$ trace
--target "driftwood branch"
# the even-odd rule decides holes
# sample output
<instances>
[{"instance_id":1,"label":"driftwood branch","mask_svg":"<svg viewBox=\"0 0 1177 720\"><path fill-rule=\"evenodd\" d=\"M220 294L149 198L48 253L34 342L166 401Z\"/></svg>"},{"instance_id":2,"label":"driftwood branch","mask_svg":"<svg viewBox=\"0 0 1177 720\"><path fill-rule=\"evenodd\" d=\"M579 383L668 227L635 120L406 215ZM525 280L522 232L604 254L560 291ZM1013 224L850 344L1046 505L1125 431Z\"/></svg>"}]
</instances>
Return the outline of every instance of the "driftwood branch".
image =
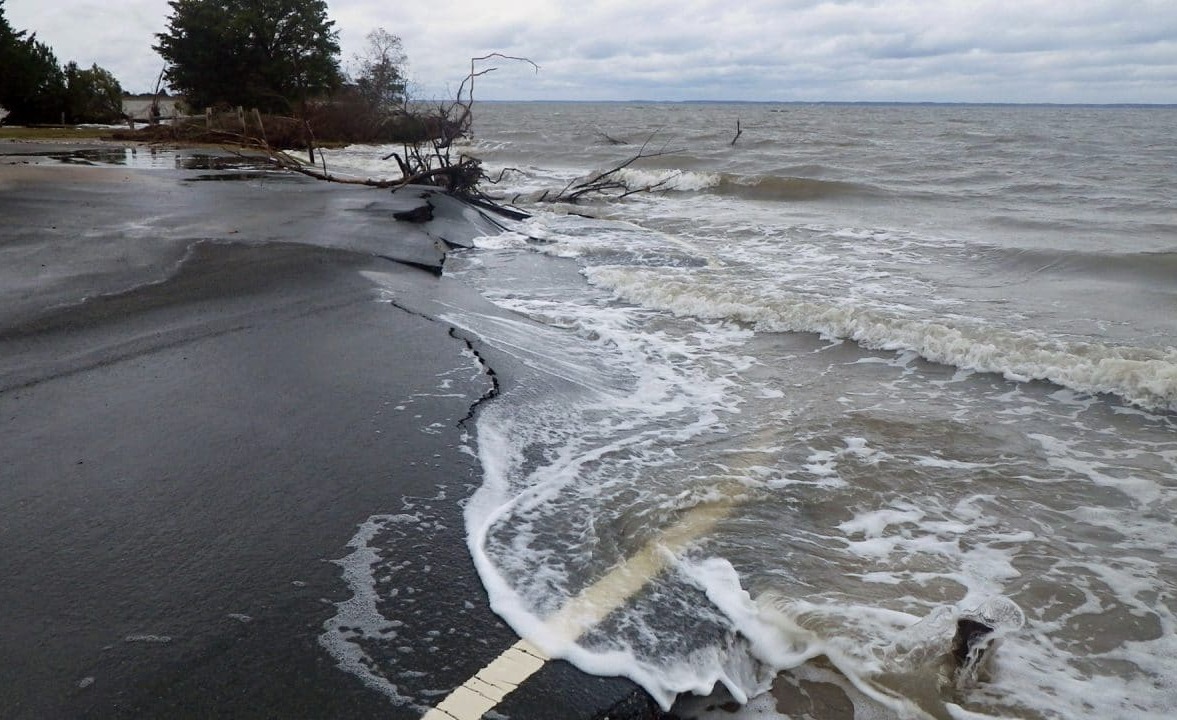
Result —
<instances>
[{"instance_id":1,"label":"driftwood branch","mask_svg":"<svg viewBox=\"0 0 1177 720\"><path fill-rule=\"evenodd\" d=\"M671 181L679 176L677 172L667 176L654 183L636 186L626 182L620 172L638 161L677 153L681 150L668 150L665 143L660 149L653 151L647 149L659 130L655 130L643 143L636 154L607 170L596 173L583 180L572 180L556 193L544 192L537 200L541 202L551 202L576 203L588 196L607 196L621 199L637 193L654 192L664 189Z\"/></svg>"},{"instance_id":2,"label":"driftwood branch","mask_svg":"<svg viewBox=\"0 0 1177 720\"><path fill-rule=\"evenodd\" d=\"M602 131L598 131L597 134L606 143L612 145L628 145L629 143L623 140L617 139Z\"/></svg>"},{"instance_id":3,"label":"driftwood branch","mask_svg":"<svg viewBox=\"0 0 1177 720\"><path fill-rule=\"evenodd\" d=\"M737 117L736 129L736 133L731 142L731 146L734 146L742 133L742 130L740 125L740 121Z\"/></svg>"},{"instance_id":4,"label":"driftwood branch","mask_svg":"<svg viewBox=\"0 0 1177 720\"><path fill-rule=\"evenodd\" d=\"M492 178L484 173L482 179L491 184L499 184L508 173L523 174L522 170L512 167L505 167L507 168L502 168L496 177Z\"/></svg>"}]
</instances>

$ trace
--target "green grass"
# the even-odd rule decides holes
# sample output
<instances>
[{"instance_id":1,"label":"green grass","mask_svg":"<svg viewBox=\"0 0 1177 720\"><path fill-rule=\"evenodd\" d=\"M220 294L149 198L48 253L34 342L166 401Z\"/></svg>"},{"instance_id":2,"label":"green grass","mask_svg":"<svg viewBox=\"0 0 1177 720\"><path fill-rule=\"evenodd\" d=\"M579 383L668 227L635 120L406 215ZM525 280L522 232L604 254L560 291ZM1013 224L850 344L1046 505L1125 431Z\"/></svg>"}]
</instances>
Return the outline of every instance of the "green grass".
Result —
<instances>
[{"instance_id":1,"label":"green grass","mask_svg":"<svg viewBox=\"0 0 1177 720\"><path fill-rule=\"evenodd\" d=\"M112 131L110 128L82 128L55 126L32 127L16 126L0 126L0 140L89 140L109 137Z\"/></svg>"}]
</instances>

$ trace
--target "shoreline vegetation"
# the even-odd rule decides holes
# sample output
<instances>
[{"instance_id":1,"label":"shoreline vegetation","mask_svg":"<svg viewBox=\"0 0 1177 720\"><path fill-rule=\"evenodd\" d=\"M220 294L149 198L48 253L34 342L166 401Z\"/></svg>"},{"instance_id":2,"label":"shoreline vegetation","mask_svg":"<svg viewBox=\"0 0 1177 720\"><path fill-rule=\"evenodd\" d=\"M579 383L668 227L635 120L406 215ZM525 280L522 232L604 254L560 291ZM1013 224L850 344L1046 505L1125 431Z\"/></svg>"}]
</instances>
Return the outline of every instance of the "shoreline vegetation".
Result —
<instances>
[{"instance_id":1,"label":"shoreline vegetation","mask_svg":"<svg viewBox=\"0 0 1177 720\"><path fill-rule=\"evenodd\" d=\"M0 0L0 66L26 70L20 77L0 77L0 119L34 128L16 134L20 139L105 140L150 144L218 145L230 152L262 152L274 166L326 181L394 188L411 184L428 184L470 201L493 203L477 186L484 177L479 159L450 152L454 141L469 133L475 79L497 69L476 64L492 58L525 62L538 71L538 65L526 58L493 53L473 58L454 100L431 104L411 99L404 70L407 60L400 38L378 27L367 34L367 47L353 58L351 72L343 69L336 26L322 0L296 0L279 6L175 0L154 48L165 63L148 102L145 95L127 96L112 76L97 67L84 72L73 62L61 70L49 47L35 40L35 33L11 28L3 16L4 0ZM361 181L332 176L315 148L355 143L401 145L400 151L388 153L383 159L395 160L402 175L398 181ZM82 123L107 125L106 133L69 131L64 126ZM289 155L288 151L306 150L306 162ZM129 124L127 130L109 127L119 121ZM101 95L101 113L93 99Z\"/></svg>"},{"instance_id":2,"label":"shoreline vegetation","mask_svg":"<svg viewBox=\"0 0 1177 720\"><path fill-rule=\"evenodd\" d=\"M0 125L0 140L64 140L77 139L148 143L239 145L250 146L260 139L276 150L306 149L312 145L319 147L340 147L352 144L414 144L443 139L452 123L442 116L404 112L377 120L366 116L345 105L330 104L310 111L305 119L242 110L223 110L200 116L179 117L170 122L123 127L107 124L54 124Z\"/></svg>"},{"instance_id":3,"label":"shoreline vegetation","mask_svg":"<svg viewBox=\"0 0 1177 720\"><path fill-rule=\"evenodd\" d=\"M111 129L110 139L121 141L164 142L189 142L252 145L260 141L276 150L303 150L318 146L343 146L351 144L416 144L451 139L461 130L442 115L404 112L378 116L345 102L332 102L310 107L303 117L285 116L241 108L207 112L203 115L178 118L170 124L149 124L139 128Z\"/></svg>"},{"instance_id":4,"label":"shoreline vegetation","mask_svg":"<svg viewBox=\"0 0 1177 720\"><path fill-rule=\"evenodd\" d=\"M0 125L0 141L4 142L107 141L113 140L110 135L112 131L110 127L104 126L41 125L25 126L16 126Z\"/></svg>"},{"instance_id":5,"label":"shoreline vegetation","mask_svg":"<svg viewBox=\"0 0 1177 720\"><path fill-rule=\"evenodd\" d=\"M467 134L471 121L473 98L440 105L435 109L411 110L406 107L378 113L362 104L338 100L308 104L300 117L264 113L257 109L207 109L203 115L178 116L173 118L125 128L109 125L44 124L17 126L0 125L0 142L99 142L180 147L216 147L231 154L261 155L277 168L299 173L324 181L392 188L413 184L434 186L476 204L488 201L476 187L483 176L480 160L463 155L453 159L450 152L453 141ZM331 174L324 163L321 171L316 166L316 148L341 148L350 144L401 145L400 152L389 153L384 160L395 160L403 176L395 181L342 179ZM287 151L306 150L307 159L297 159Z\"/></svg>"}]
</instances>

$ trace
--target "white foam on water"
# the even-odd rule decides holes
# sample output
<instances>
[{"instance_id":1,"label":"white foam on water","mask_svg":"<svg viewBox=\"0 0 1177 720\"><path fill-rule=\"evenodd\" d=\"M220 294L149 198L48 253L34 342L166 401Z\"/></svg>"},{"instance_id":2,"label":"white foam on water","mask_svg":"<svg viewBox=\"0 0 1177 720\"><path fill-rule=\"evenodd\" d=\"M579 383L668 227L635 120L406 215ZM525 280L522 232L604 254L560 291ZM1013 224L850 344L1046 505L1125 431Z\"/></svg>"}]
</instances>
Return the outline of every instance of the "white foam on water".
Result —
<instances>
[{"instance_id":1,"label":"white foam on water","mask_svg":"<svg viewBox=\"0 0 1177 720\"><path fill-rule=\"evenodd\" d=\"M1177 453L1169 411L1177 398L1177 352L1163 333L1154 337L1104 318L1085 319L1019 289L1025 275L994 273L980 252L944 221L874 228L855 202L836 209L831 188L819 213L801 197L771 204L708 191L722 178L697 156L688 172L626 168L632 184L665 183L670 192L589 205L597 220L538 212L505 235L477 240L478 250L453 255L446 267L505 310L499 315L454 311L441 318L519 362L518 387L481 407L476 446L485 480L466 507L467 540L494 607L520 633L586 670L635 678L665 705L681 692L708 693L716 683L749 705L734 717L778 717L770 688L837 687L859 718L1166 717L1177 702L1173 616ZM491 167L519 166L497 192L539 195L602 166L617 152L558 137L532 141L511 127L508 140L475 140ZM547 622L589 585L697 515L712 523L689 542L665 544L647 583L574 642ZM995 599L1007 598L1025 613L1025 624L1007 623L986 672L959 685L940 681L955 622ZM511 264L523 255L576 265L591 284L543 284L538 262ZM851 168L830 167L826 176L862 184ZM561 149L557 159L528 152L532 142ZM1138 405L1132 409L1095 393L1112 393ZM782 176L761 167L747 176Z\"/></svg>"},{"instance_id":2,"label":"white foam on water","mask_svg":"<svg viewBox=\"0 0 1177 720\"><path fill-rule=\"evenodd\" d=\"M953 226L952 216L876 227L878 194L836 207L837 187L827 187L821 209L807 204L800 184L787 202L749 200L758 193L707 193L727 177L785 177L795 173L742 166L738 173L699 155L681 163L689 172L627 167L630 184L664 183L665 192L587 208L602 219L558 218L541 210L512 237L480 243L499 267L514 252L574 260L593 287L547 290L541 303L531 288L479 279L483 294L529 320L587 341L597 363L582 366L580 394L549 405L533 397L500 397L479 422L479 447L490 490L468 520L507 507L472 546L492 587L517 629L544 636L542 619L577 592L568 577L598 572L593 557L608 565L691 509L714 504L731 509L709 534L675 555L653 581L579 646L561 646L585 669L628 673L664 701L675 688L700 689L715 681L750 704L735 717L776 717L772 695L755 695L781 666L777 684L821 683L841 689L857 717L1163 717L1177 702L1163 668L1172 665L1173 534L1177 457L1168 415L1177 400L1177 351L1154 324L1078 314L1033 273L1003 272L986 258L995 247L975 244L983 229ZM629 384L641 364L695 365L705 379L723 378L721 409L689 432L641 434L651 426L591 399L639 397ZM1006 629L986 676L960 687L939 685L938 666L951 643L955 619L1004 596L1025 610L1025 626ZM518 183L538 193L549 179L585 177L589 167L607 167L606 153L574 147L545 169L528 167ZM656 344L737 324L758 331L730 345L676 356L651 350ZM849 166L823 168L819 177L893 190L884 177L863 179ZM626 355L621 373L595 343L599 337L643 352ZM797 648L828 650L837 659L800 661ZM562 535L544 518L559 518L579 531ZM722 356L747 354L751 361L723 367ZM526 155L527 139L513 137L510 153ZM815 334L832 342L797 341L796 333ZM544 350L529 358L535 368L545 367ZM528 601L551 590L544 608ZM585 363L584 347L565 350ZM590 381L605 366L609 381ZM527 583L527 567L543 582ZM776 431L769 442L749 438Z\"/></svg>"},{"instance_id":3,"label":"white foam on water","mask_svg":"<svg viewBox=\"0 0 1177 720\"><path fill-rule=\"evenodd\" d=\"M902 671L891 653L925 617L958 617L991 598L1011 595L1031 577L1081 587L1116 566L1106 558L1070 579L1024 568L1058 542L1059 513L1093 486L1117 492L1130 505L1172 495L1125 469L1143 461L1139 450L1085 457L1083 440L1049 443L1042 423L1077 437L1108 435L1106 427L1084 427L1103 406L1084 395L1016 388L968 371L926 375L916 351L881 357L846 348L841 366L819 358L837 342L774 363L748 349L765 338L730 320L762 326L764 309L719 304L693 313L639 294L662 292L668 276L692 303L711 292L706 253L688 242L667 244L638 227L588 221L589 232L566 234L560 223L541 217L530 226L558 242L538 246L521 235L484 244L496 264L521 251L577 260L594 286L543 291L486 275L482 291L516 318L449 312L444 318L546 378L487 406L478 420L478 450L485 481L466 508L468 543L497 613L544 650L591 672L627 674L666 706L680 693L708 693L714 684L764 710L763 692L782 669L795 678L826 671L841 681L861 717L975 717L1047 712L1067 693L1066 708L1112 707L1139 691L1146 714L1165 704L1167 689L1146 691L1108 669L1081 671L1087 638L1078 619L1053 629L1032 606L1026 628L1006 631L990 677L962 689L940 687L935 670ZM734 531L721 529L670 559L667 567L598 632L576 643L546 625L585 583L685 512L709 504L731 505ZM1094 586L1069 618L1122 606L1143 613L1139 599L1165 585L1162 574L1114 583L1129 595ZM955 424L981 429L1009 424L1026 449L996 446L972 453L937 437ZM1130 510L1091 511L1084 521L1139 538L1165 530L1147 519L1134 523ZM1115 653L1143 669L1163 665L1169 649L1154 638L1120 643ZM1057 488L1059 509L1006 498L1012 483ZM825 502L847 512L815 526L794 527L793 509ZM952 641L951 628L932 633L923 625L928 654L941 658ZM812 367L815 379L778 383L748 378ZM1176 479L1177 451L1159 441L1153 453ZM780 515L762 527L743 515L768 502ZM658 613L692 617L692 630L661 628ZM871 414L889 413L897 401L903 411L892 429ZM782 553L743 557L750 541ZM1099 678L1083 691L1070 681L1080 671ZM834 670L814 669L813 654L829 657ZM769 441L747 439L756 426L775 434ZM1082 558L1082 545L1068 543L1060 554ZM707 600L684 601L683 582ZM623 278L629 295L617 292L609 272ZM930 426L908 439L904 423ZM922 414L942 407L947 416L924 421ZM613 254L631 265L595 264ZM602 289L639 305L612 303ZM805 401L820 387L826 400ZM719 635L715 644L694 639Z\"/></svg>"},{"instance_id":4,"label":"white foam on water","mask_svg":"<svg viewBox=\"0 0 1177 720\"><path fill-rule=\"evenodd\" d=\"M1166 717L1177 695L1170 673L1177 643L1171 609L1156 599L1171 594L1174 584L1159 564L1130 553L1156 553L1156 557L1172 557L1173 532L1158 525L1150 532L1134 533L1125 557L1092 556L1090 544L1079 542L1069 548L1063 539L1029 532L1001 532L991 506L1000 499L991 495L963 499L955 508L937 508L937 502L901 502L882 509L863 510L837 527L851 536L846 551L892 569L861 574L859 580L897 587L948 579L969 588L959 607L966 608L999 589L1038 581L1046 590L1054 583L1063 599L1079 590L1081 601L1064 600L1062 606L1029 607L1030 620L1025 628L1023 612L1013 607L1013 615L974 610L983 621L1007 627L989 675L954 699L943 699L944 709L952 717L1032 716L1117 717L1129 712L1150 718ZM857 621L858 610L831 603L799 614L826 618L812 627L846 636L889 657L899 647L910 660L911 632L891 633L869 613ZM952 634L951 620L957 613L928 614L915 644L928 657L942 655ZM1041 555L1040 544L1063 542L1051 569L1041 578L1024 578L1017 559ZM1094 513L1103 528L1123 532L1139 522L1135 511L1115 512L1105 509ZM863 672L866 666L837 665L843 673ZM788 607L805 607L778 595L778 603ZM1086 480L1082 476L1064 481L1070 483Z\"/></svg>"},{"instance_id":5,"label":"white foam on water","mask_svg":"<svg viewBox=\"0 0 1177 720\"><path fill-rule=\"evenodd\" d=\"M682 663L646 658L625 643L588 647L547 627L547 622L589 577L584 573L603 571L607 557L590 550L598 542L624 542L614 560L623 562L637 540L613 535L617 527L640 521L644 513L665 513L658 496L667 486L643 488L636 476L675 466L679 459L677 449L722 425L724 416L735 411L726 375L748 365L740 355L722 352L739 346L751 333L734 326L691 335L651 331L640 313L607 305L587 304L557 312L557 305L545 299L499 299L500 303L528 321L447 312L445 321L480 336L482 342L534 369L544 382L568 386L551 401L531 400L522 414L497 401L484 410L478 421L478 448L485 479L465 509L470 549L496 612L551 656L568 658L585 670L612 673L620 670L644 685L667 707L679 692L702 691L723 674L722 659L714 647ZM686 508L715 497L705 488L695 493L682 488L672 492ZM551 533L565 535L560 553L553 554ZM589 524L567 526L567 515L584 518ZM640 532L657 532L657 523Z\"/></svg>"},{"instance_id":6,"label":"white foam on water","mask_svg":"<svg viewBox=\"0 0 1177 720\"><path fill-rule=\"evenodd\" d=\"M718 186L723 178L719 174L713 173L658 169L647 169L628 167L619 171L617 175L629 189L650 188L686 192L704 190Z\"/></svg>"},{"instance_id":7,"label":"white foam on water","mask_svg":"<svg viewBox=\"0 0 1177 720\"><path fill-rule=\"evenodd\" d=\"M488 250L513 250L526 249L529 241L529 236L516 232L505 232L498 235L481 237L475 238L475 244L479 249Z\"/></svg>"},{"instance_id":8,"label":"white foam on water","mask_svg":"<svg viewBox=\"0 0 1177 720\"><path fill-rule=\"evenodd\" d=\"M344 178L366 180L398 180L402 176L399 167L393 158L383 159L394 152L403 155L404 149L400 144L386 144L384 145L350 145L339 149L325 148L318 148L319 162L316 168L321 170L324 164L331 175Z\"/></svg>"},{"instance_id":9,"label":"white foam on water","mask_svg":"<svg viewBox=\"0 0 1177 720\"><path fill-rule=\"evenodd\" d=\"M1085 343L1060 342L1030 331L1012 332L959 317L955 322L899 316L883 311L784 291L767 295L763 289L709 282L703 273L671 268L638 268L619 266L597 266L584 270L591 282L615 292L620 299L675 313L709 319L729 319L749 323L767 332L813 332L825 337L850 339L867 348L912 351L929 360L968 370L996 373L1014 381L1047 380L1082 392L1116 394L1130 402L1151 409L1177 409L1177 349L1164 350Z\"/></svg>"},{"instance_id":10,"label":"white foam on water","mask_svg":"<svg viewBox=\"0 0 1177 720\"><path fill-rule=\"evenodd\" d=\"M1081 442L1077 440L1068 441L1036 432L1029 437L1040 444L1050 466L1089 480L1095 485L1114 488L1133 498L1144 507L1162 498L1163 489L1154 481L1140 476L1116 477L1105 471L1105 458L1096 457L1083 450Z\"/></svg>"}]
</instances>

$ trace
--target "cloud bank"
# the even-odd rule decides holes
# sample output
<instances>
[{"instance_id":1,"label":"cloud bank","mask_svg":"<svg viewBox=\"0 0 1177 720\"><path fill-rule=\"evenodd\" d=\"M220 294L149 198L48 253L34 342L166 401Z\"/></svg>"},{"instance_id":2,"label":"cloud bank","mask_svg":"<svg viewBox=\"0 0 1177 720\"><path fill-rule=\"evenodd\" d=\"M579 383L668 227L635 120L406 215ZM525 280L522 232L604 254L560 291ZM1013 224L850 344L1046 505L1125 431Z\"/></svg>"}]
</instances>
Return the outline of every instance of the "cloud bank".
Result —
<instances>
[{"instance_id":1,"label":"cloud bank","mask_svg":"<svg viewBox=\"0 0 1177 720\"><path fill-rule=\"evenodd\" d=\"M969 102L1177 103L1177 16L1171 0L779 0L670 0L573 2L528 0L491 4L481 0L435 0L429 3L388 3L383 0L328 0L330 16L337 22L345 61L362 49L366 32L379 26L403 38L417 95L428 98L451 96L469 68L469 58L491 52L529 57L542 67L538 74L523 64L495 62L498 70L478 80L478 99L563 100L918 101ZM166 0L121 0L117 3L82 0L6 0L6 14L14 27L32 30L55 49L61 61L95 62L112 71L129 91L151 91L163 64L150 48L170 11Z\"/></svg>"}]
</instances>

